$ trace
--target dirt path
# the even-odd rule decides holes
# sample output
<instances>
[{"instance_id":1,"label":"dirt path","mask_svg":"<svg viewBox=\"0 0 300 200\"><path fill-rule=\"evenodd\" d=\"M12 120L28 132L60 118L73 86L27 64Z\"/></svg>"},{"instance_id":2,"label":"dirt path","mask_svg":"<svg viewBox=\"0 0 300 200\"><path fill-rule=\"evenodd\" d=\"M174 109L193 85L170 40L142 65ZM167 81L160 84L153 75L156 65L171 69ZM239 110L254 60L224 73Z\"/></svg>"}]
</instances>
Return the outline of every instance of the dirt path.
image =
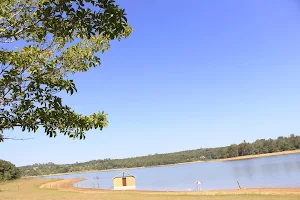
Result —
<instances>
[{"instance_id":1,"label":"dirt path","mask_svg":"<svg viewBox=\"0 0 300 200\"><path fill-rule=\"evenodd\" d=\"M191 194L196 195L220 195L243 194L252 194L275 195L282 195L293 194L300 195L300 188L262 188L258 189L253 189L231 190L223 190L201 191L198 192L194 191L181 191L183 192L175 191L138 191L140 190L132 191L123 191L121 192L128 193L154 194L185 195ZM52 182L46 183L40 186L40 188L48 188L57 189L63 191L74 191L84 193L112 193L117 192L119 193L121 191L107 190L100 189L78 188L77 188L72 185L85 179L64 179L62 180L56 180Z\"/></svg>"}]
</instances>

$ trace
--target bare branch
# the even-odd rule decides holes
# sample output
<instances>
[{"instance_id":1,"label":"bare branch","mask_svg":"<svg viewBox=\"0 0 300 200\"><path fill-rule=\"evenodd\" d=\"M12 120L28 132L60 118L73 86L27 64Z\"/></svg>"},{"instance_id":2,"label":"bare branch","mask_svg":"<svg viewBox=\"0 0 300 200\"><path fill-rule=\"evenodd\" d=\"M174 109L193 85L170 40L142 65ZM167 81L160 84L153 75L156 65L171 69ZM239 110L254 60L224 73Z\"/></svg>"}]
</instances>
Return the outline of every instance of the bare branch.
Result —
<instances>
[{"instance_id":1,"label":"bare branch","mask_svg":"<svg viewBox=\"0 0 300 200\"><path fill-rule=\"evenodd\" d=\"M35 138L15 138L3 137L3 140L19 140L20 141L21 140L22 141L34 139Z\"/></svg>"}]
</instances>

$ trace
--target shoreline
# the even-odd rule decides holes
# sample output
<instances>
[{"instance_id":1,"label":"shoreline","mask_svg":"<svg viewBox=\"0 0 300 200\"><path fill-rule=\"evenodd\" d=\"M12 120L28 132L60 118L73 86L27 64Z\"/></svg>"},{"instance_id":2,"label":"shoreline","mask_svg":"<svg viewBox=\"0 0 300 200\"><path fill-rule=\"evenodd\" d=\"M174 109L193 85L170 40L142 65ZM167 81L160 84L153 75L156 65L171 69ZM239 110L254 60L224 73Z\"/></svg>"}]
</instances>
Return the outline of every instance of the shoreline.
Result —
<instances>
[{"instance_id":1,"label":"shoreline","mask_svg":"<svg viewBox=\"0 0 300 200\"><path fill-rule=\"evenodd\" d=\"M295 154L300 153L300 149L296 149L298 150L293 150L277 152L271 153L261 154L253 155L241 156L229 158L221 159L216 159L208 161L209 162L220 162L229 161L240 160L251 159L264 157L275 156L284 155Z\"/></svg>"},{"instance_id":2,"label":"shoreline","mask_svg":"<svg viewBox=\"0 0 300 200\"><path fill-rule=\"evenodd\" d=\"M21 178L24 178L38 177L51 176L67 175L76 174L81 174L85 173L102 172L115 171L124 170L129 170L145 168L154 168L159 167L172 166L181 165L198 163L205 162L222 162L233 161L251 159L265 157L273 156L286 155L291 154L295 154L300 153L300 149L296 149L298 150L293 150L285 151L270 153L254 155L241 156L229 158L220 159L216 159L204 161L201 160L197 161L187 162L171 164L161 165L151 166L143 167L123 168L114 169L96 170L84 171L80 171L65 173L52 174L35 176L26 176Z\"/></svg>"},{"instance_id":3,"label":"shoreline","mask_svg":"<svg viewBox=\"0 0 300 200\"><path fill-rule=\"evenodd\" d=\"M166 191L144 190L121 190L123 191L115 190L102 189L88 188L78 188L73 185L86 179L78 178L76 179L63 179L50 181L39 186L40 189L56 189L60 191L67 191L87 193L126 193L149 194L157 194L180 195L229 195L248 194L271 195L280 195L295 194L300 195L300 188L255 188L239 189L217 190L190 191Z\"/></svg>"}]
</instances>

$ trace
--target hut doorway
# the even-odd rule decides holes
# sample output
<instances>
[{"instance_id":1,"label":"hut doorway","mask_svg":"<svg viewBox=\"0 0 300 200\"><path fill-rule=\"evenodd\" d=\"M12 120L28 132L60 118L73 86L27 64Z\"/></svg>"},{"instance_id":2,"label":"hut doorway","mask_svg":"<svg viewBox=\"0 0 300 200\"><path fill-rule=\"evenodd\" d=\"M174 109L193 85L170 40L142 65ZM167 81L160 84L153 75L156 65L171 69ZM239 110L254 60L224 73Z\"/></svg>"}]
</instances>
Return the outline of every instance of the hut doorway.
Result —
<instances>
[{"instance_id":1,"label":"hut doorway","mask_svg":"<svg viewBox=\"0 0 300 200\"><path fill-rule=\"evenodd\" d=\"M127 186L126 183L126 178L122 178L122 181L123 185L122 183L123 186Z\"/></svg>"}]
</instances>

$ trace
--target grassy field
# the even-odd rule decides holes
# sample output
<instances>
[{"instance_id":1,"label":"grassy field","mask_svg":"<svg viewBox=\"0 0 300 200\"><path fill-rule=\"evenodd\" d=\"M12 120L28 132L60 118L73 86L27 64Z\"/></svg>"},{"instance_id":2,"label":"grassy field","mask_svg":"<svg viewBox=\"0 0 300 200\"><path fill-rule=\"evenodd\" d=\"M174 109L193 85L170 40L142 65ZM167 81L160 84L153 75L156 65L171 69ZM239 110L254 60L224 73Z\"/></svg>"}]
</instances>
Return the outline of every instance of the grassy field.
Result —
<instances>
[{"instance_id":1,"label":"grassy field","mask_svg":"<svg viewBox=\"0 0 300 200\"><path fill-rule=\"evenodd\" d=\"M73 188L72 184L80 180L59 180L55 181L51 180L43 180L35 179L27 180L23 179L23 180L14 181L0 184L0 200L177 200L181 199L186 200L228 200L294 200L300 200L300 189L260 189L244 190L222 191L198 192L162 192L140 191L113 191L103 190L85 189Z\"/></svg>"}]
</instances>

